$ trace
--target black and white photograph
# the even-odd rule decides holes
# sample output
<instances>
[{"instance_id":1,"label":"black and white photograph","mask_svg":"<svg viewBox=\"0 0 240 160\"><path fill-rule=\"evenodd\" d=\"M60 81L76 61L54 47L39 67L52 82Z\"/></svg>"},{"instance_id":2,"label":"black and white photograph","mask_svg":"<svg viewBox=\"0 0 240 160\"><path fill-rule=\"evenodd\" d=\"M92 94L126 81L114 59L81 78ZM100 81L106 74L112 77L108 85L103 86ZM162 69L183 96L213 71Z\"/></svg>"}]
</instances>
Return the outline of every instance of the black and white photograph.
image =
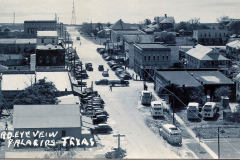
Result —
<instances>
[{"instance_id":1,"label":"black and white photograph","mask_svg":"<svg viewBox=\"0 0 240 160\"><path fill-rule=\"evenodd\" d=\"M240 158L240 16L239 12L240 0L0 0L0 133L0 159L30 158L51 159L236 159Z\"/></svg>"}]
</instances>

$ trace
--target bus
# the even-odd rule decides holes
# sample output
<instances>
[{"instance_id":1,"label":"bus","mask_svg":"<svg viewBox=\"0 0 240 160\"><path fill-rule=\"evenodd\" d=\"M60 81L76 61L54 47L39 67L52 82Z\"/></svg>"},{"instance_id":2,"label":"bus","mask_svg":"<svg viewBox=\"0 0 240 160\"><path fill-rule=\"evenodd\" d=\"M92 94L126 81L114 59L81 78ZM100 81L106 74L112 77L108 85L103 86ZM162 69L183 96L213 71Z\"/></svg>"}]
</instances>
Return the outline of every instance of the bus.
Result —
<instances>
[{"instance_id":1,"label":"bus","mask_svg":"<svg viewBox=\"0 0 240 160\"><path fill-rule=\"evenodd\" d=\"M199 117L198 118L199 110L199 103L194 102L190 102L188 105L187 110L187 118L190 119L198 119Z\"/></svg>"},{"instance_id":2,"label":"bus","mask_svg":"<svg viewBox=\"0 0 240 160\"><path fill-rule=\"evenodd\" d=\"M164 111L163 113L164 108L163 103L159 101L152 101L151 104L150 110L151 114L153 117L156 116L164 116Z\"/></svg>"},{"instance_id":3,"label":"bus","mask_svg":"<svg viewBox=\"0 0 240 160\"><path fill-rule=\"evenodd\" d=\"M218 108L216 103L214 102L206 102L204 106L202 108L202 117L205 118L213 118L217 112Z\"/></svg>"},{"instance_id":4,"label":"bus","mask_svg":"<svg viewBox=\"0 0 240 160\"><path fill-rule=\"evenodd\" d=\"M163 124L161 128L159 130L159 134L171 144L182 144L182 135L180 129L175 126L172 124Z\"/></svg>"},{"instance_id":5,"label":"bus","mask_svg":"<svg viewBox=\"0 0 240 160\"><path fill-rule=\"evenodd\" d=\"M143 104L150 105L151 104L152 96L152 92L146 91L142 91L141 94L141 103Z\"/></svg>"}]
</instances>

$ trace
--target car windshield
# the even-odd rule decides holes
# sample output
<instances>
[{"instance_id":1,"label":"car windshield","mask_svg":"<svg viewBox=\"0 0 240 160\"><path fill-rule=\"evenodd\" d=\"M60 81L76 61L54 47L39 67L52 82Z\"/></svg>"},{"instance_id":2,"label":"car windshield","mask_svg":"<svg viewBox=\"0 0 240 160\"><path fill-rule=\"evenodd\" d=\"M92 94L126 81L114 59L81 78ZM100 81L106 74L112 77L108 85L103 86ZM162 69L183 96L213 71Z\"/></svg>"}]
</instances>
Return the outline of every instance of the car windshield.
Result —
<instances>
[{"instance_id":1,"label":"car windshield","mask_svg":"<svg viewBox=\"0 0 240 160\"><path fill-rule=\"evenodd\" d=\"M175 127L171 128L168 128L173 131L175 131L179 130Z\"/></svg>"},{"instance_id":2,"label":"car windshield","mask_svg":"<svg viewBox=\"0 0 240 160\"><path fill-rule=\"evenodd\" d=\"M143 96L150 96L150 93L143 93Z\"/></svg>"},{"instance_id":3,"label":"car windshield","mask_svg":"<svg viewBox=\"0 0 240 160\"><path fill-rule=\"evenodd\" d=\"M154 104L154 107L161 107L163 105L159 104Z\"/></svg>"}]
</instances>

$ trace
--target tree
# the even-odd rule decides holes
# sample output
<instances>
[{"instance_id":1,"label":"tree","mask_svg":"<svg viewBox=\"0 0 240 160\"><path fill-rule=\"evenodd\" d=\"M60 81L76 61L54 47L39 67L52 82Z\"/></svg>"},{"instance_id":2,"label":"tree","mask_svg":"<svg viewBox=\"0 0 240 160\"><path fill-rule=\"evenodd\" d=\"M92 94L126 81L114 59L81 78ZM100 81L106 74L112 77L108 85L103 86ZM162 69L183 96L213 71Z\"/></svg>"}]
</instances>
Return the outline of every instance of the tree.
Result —
<instances>
[{"instance_id":1,"label":"tree","mask_svg":"<svg viewBox=\"0 0 240 160\"><path fill-rule=\"evenodd\" d=\"M224 86L217 88L215 91L215 96L219 101L221 98L221 96L228 96L228 98L231 94L231 90L229 86Z\"/></svg>"},{"instance_id":2,"label":"tree","mask_svg":"<svg viewBox=\"0 0 240 160\"><path fill-rule=\"evenodd\" d=\"M240 35L240 21L233 21L232 23L231 21L230 28L233 33L238 35L239 33Z\"/></svg>"},{"instance_id":3,"label":"tree","mask_svg":"<svg viewBox=\"0 0 240 160\"><path fill-rule=\"evenodd\" d=\"M100 31L104 28L103 27L102 25L99 21L95 27L96 30L97 28L99 32Z\"/></svg>"},{"instance_id":4,"label":"tree","mask_svg":"<svg viewBox=\"0 0 240 160\"><path fill-rule=\"evenodd\" d=\"M151 20L149 19L145 19L144 21L144 25L148 25L151 24Z\"/></svg>"},{"instance_id":5,"label":"tree","mask_svg":"<svg viewBox=\"0 0 240 160\"><path fill-rule=\"evenodd\" d=\"M42 79L41 79L37 82L33 84L34 85L28 87L22 92L18 95L16 97L13 102L13 104L42 104L46 103L55 104L58 102L56 97L57 97L59 92L53 83L54 82L46 82L46 77Z\"/></svg>"},{"instance_id":6,"label":"tree","mask_svg":"<svg viewBox=\"0 0 240 160\"><path fill-rule=\"evenodd\" d=\"M84 22L83 22L81 27L80 30L81 31L86 34L91 35L93 33L92 26L90 23Z\"/></svg>"},{"instance_id":7,"label":"tree","mask_svg":"<svg viewBox=\"0 0 240 160\"><path fill-rule=\"evenodd\" d=\"M139 29L142 30L143 28L143 22L140 21L138 25Z\"/></svg>"},{"instance_id":8,"label":"tree","mask_svg":"<svg viewBox=\"0 0 240 160\"><path fill-rule=\"evenodd\" d=\"M177 26L176 24L176 27L175 27L178 32L180 30L183 29L186 31L187 31L189 27L189 23L187 22L182 22L184 21L180 22Z\"/></svg>"},{"instance_id":9,"label":"tree","mask_svg":"<svg viewBox=\"0 0 240 160\"><path fill-rule=\"evenodd\" d=\"M107 22L107 27L109 28L112 24L109 22Z\"/></svg>"},{"instance_id":10,"label":"tree","mask_svg":"<svg viewBox=\"0 0 240 160\"><path fill-rule=\"evenodd\" d=\"M93 33L96 41L96 38L98 34L98 30L96 29L94 31L93 29Z\"/></svg>"},{"instance_id":11,"label":"tree","mask_svg":"<svg viewBox=\"0 0 240 160\"><path fill-rule=\"evenodd\" d=\"M227 24L223 22L227 20L230 20L229 16L226 16L224 15L216 19L217 22L219 23L219 29L224 29L224 26ZM227 23L229 23L227 22Z\"/></svg>"},{"instance_id":12,"label":"tree","mask_svg":"<svg viewBox=\"0 0 240 160\"><path fill-rule=\"evenodd\" d=\"M198 28L200 24L200 18L193 18L188 21L189 23L189 27L191 31L194 30L198 29Z\"/></svg>"},{"instance_id":13,"label":"tree","mask_svg":"<svg viewBox=\"0 0 240 160\"><path fill-rule=\"evenodd\" d=\"M189 101L194 102L202 103L202 98L204 95L204 87L203 86L199 86L199 87L192 89L189 96Z\"/></svg>"}]
</instances>

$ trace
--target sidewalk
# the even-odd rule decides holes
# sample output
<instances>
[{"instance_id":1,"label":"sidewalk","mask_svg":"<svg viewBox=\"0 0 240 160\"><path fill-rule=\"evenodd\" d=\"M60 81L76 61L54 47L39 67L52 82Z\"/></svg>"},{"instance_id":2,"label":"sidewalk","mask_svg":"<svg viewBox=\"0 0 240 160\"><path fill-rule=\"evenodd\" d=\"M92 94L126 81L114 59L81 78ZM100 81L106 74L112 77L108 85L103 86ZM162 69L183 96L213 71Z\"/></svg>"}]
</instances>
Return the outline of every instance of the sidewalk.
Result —
<instances>
[{"instance_id":1,"label":"sidewalk","mask_svg":"<svg viewBox=\"0 0 240 160\"><path fill-rule=\"evenodd\" d=\"M176 114L174 114L174 116L177 122L178 121L187 131L197 142L199 141L197 137L196 136L196 135L190 128L186 126L183 120ZM218 159L218 156L203 142L199 144L215 159ZM161 100L161 98L159 98L153 88L154 87L148 87L148 90L151 91L154 96L157 100ZM126 69L130 74L130 75L134 74L134 80L133 78L134 81L136 77L135 76L137 75L134 71L134 70L126 68ZM163 105L167 106L168 109L170 109L168 104L165 103L167 102L163 101L165 104ZM140 76L138 75L138 80L140 80Z\"/></svg>"}]
</instances>

